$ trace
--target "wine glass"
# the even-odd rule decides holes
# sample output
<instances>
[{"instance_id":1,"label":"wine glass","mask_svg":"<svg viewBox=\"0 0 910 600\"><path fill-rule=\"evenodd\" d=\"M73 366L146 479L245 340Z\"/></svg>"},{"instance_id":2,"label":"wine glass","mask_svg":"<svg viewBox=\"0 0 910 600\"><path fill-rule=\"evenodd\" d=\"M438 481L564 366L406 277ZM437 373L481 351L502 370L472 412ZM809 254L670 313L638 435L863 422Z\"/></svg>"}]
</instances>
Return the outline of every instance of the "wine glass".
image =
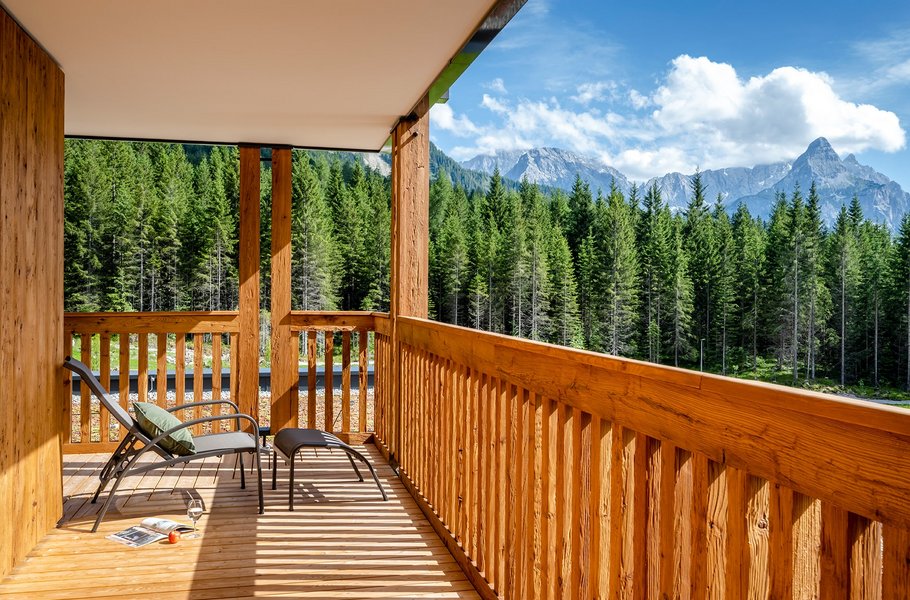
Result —
<instances>
[{"instance_id":1,"label":"wine glass","mask_svg":"<svg viewBox=\"0 0 910 600\"><path fill-rule=\"evenodd\" d=\"M188 503L187 510L187 515L193 522L193 533L185 537L191 539L195 539L202 536L197 531L197 522L203 513L204 511L202 500L197 499L193 499Z\"/></svg>"}]
</instances>

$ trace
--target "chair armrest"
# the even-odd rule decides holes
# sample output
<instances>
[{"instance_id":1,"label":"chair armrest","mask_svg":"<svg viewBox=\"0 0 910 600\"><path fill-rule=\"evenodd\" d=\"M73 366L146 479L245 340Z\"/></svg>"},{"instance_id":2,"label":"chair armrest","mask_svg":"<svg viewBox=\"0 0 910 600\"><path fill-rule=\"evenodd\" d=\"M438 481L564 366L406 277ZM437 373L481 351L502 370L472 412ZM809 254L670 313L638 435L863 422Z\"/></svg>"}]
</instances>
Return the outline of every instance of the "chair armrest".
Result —
<instances>
[{"instance_id":1,"label":"chair armrest","mask_svg":"<svg viewBox=\"0 0 910 600\"><path fill-rule=\"evenodd\" d=\"M149 444L154 447L164 438L179 430L205 423L224 420L245 420L250 422L253 426L253 431L258 431L258 423L252 416L240 413L228 415L218 415L196 419L182 423L162 433L156 437L150 440ZM252 434L258 449L258 437L254 434Z\"/></svg>"},{"instance_id":2,"label":"chair armrest","mask_svg":"<svg viewBox=\"0 0 910 600\"><path fill-rule=\"evenodd\" d=\"M207 405L228 404L234 409L236 413L240 413L239 406L233 402L228 400L214 400L210 401L203 401L177 405L173 407L165 409L169 414L180 410L194 407Z\"/></svg>"}]
</instances>

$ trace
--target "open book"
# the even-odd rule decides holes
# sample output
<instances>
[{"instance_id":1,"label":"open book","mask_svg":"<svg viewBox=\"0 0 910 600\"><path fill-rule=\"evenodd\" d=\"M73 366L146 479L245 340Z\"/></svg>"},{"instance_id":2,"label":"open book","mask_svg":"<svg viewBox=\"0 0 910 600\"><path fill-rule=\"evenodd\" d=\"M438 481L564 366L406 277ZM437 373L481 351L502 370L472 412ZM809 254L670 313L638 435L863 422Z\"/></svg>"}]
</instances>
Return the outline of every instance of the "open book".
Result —
<instances>
[{"instance_id":1,"label":"open book","mask_svg":"<svg viewBox=\"0 0 910 600\"><path fill-rule=\"evenodd\" d=\"M166 538L171 531L191 531L192 527L174 521L159 518L149 517L141 521L140 525L131 527L125 530L107 536L107 538L124 544L131 547L140 547L162 539Z\"/></svg>"}]
</instances>

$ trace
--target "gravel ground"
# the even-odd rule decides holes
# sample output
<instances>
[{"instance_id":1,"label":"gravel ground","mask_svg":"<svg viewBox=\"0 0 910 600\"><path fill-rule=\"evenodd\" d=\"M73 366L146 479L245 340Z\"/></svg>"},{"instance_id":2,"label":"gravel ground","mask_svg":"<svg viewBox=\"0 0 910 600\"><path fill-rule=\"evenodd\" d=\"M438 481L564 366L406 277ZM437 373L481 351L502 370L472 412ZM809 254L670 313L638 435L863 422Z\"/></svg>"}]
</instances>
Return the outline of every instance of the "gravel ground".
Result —
<instances>
[{"instance_id":1,"label":"gravel ground","mask_svg":"<svg viewBox=\"0 0 910 600\"><path fill-rule=\"evenodd\" d=\"M91 442L101 442L101 429L100 402L93 396L90 405L90 420ZM77 391L73 396L72 407L72 438L73 443L81 441L81 401ZM259 397L259 423L263 426L269 425L270 404L271 394L267 391L261 391ZM324 389L319 389L316 395L316 428L325 430L325 412L326 398ZM350 399L351 431L359 430L359 389L351 389ZM342 413L341 391L336 389L333 403L334 421L332 431L339 431L341 427ZM299 393L299 423L305 427L308 419L307 402L308 389L301 389ZM371 432L374 423L373 416L374 409L373 390L369 389L367 393L366 430ZM119 424L112 419L109 428L111 441L119 441ZM170 390L167 395L166 408L176 405L176 393ZM157 403L157 393L153 392L148 393L147 401ZM194 402L194 395L190 393L185 396L184 403ZM203 407L203 416L211 416L212 407ZM138 394L134 393L129 396L130 403L139 401ZM212 392L203 392L203 400L212 400ZM185 415L177 414L184 421L195 417L191 414ZM206 425L203 433L211 433L211 425ZM119 401L119 394L114 393L112 397Z\"/></svg>"}]
</instances>

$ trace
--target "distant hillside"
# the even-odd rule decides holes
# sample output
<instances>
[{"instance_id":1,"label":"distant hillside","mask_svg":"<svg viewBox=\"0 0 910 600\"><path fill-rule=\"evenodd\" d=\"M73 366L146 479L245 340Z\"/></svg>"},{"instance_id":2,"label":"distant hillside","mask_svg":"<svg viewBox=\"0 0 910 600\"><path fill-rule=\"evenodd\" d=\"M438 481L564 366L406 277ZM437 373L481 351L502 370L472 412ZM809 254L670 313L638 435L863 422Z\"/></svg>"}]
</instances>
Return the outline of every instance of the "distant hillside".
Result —
<instances>
[{"instance_id":1,"label":"distant hillside","mask_svg":"<svg viewBox=\"0 0 910 600\"><path fill-rule=\"evenodd\" d=\"M798 184L805 195L814 180L821 198L825 222L831 225L842 204L847 204L856 195L865 214L873 221L885 224L894 232L905 212L910 209L910 195L891 179L868 166L861 165L852 154L841 159L824 137L811 142L804 154L793 160L751 167L734 167L701 171L708 197L712 200L719 194L728 210L732 211L743 201L753 215L766 217L770 214L776 192L782 191L789 195ZM526 178L534 183L570 190L577 173L594 188L607 189L613 180L623 192L628 192L631 182L620 172L593 158L554 148L540 148L523 151L504 151L491 155L480 155L462 163L464 167L488 174L496 167L505 176L515 180ZM683 211L689 202L691 174L673 172L645 182L644 187L656 182L672 211Z\"/></svg>"}]
</instances>

